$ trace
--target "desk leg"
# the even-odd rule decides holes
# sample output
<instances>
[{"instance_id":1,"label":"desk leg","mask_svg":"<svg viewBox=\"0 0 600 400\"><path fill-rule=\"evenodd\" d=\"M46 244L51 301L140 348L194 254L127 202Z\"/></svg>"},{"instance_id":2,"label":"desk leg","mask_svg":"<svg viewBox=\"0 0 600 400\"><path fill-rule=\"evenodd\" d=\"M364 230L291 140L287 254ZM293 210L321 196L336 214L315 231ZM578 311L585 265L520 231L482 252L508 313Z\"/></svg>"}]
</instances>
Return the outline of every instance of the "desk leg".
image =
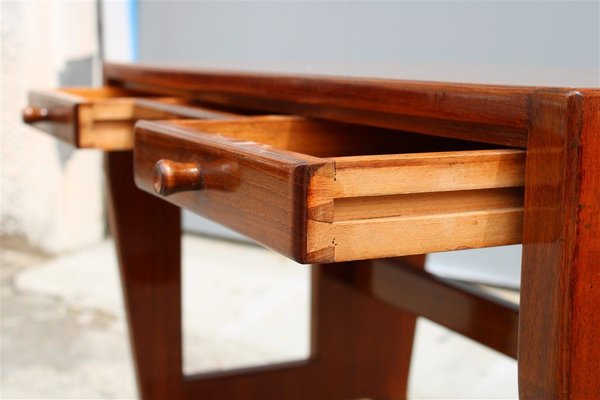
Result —
<instances>
[{"instance_id":1,"label":"desk leg","mask_svg":"<svg viewBox=\"0 0 600 400\"><path fill-rule=\"evenodd\" d=\"M367 286L376 261L355 262L313 266L312 295L312 357L306 362L241 370L203 376L182 377L180 242L180 213L178 208L135 188L132 180L132 152L113 152L106 155L106 177L109 191L111 226L117 247L139 391L142 399L267 399L341 399L358 398L405 399L415 322L415 317L373 298L360 289ZM418 268L423 266L424 256L404 259Z\"/></svg>"},{"instance_id":2,"label":"desk leg","mask_svg":"<svg viewBox=\"0 0 600 400\"><path fill-rule=\"evenodd\" d=\"M124 298L128 317L131 345L135 366L140 397L146 400L152 399L163 400L181 398L182 367L181 308L180 241L180 213L179 209L136 188L133 181L132 152L108 152L105 157L105 172L108 189L110 220L119 260Z\"/></svg>"},{"instance_id":3,"label":"desk leg","mask_svg":"<svg viewBox=\"0 0 600 400\"><path fill-rule=\"evenodd\" d=\"M600 97L573 92L568 93L535 93L530 104L530 132L527 161L523 259L519 327L519 392L522 399L600 399Z\"/></svg>"},{"instance_id":4,"label":"desk leg","mask_svg":"<svg viewBox=\"0 0 600 400\"><path fill-rule=\"evenodd\" d=\"M372 272L378 261L354 262L312 266L312 357L305 362L285 365L260 367L209 375L190 376L185 379L185 397L189 399L283 400L288 399L355 399L360 398L383 399L405 399L415 323L414 317L376 299L362 290L368 283ZM420 269L424 261L424 257L416 257L407 261Z\"/></svg>"}]
</instances>

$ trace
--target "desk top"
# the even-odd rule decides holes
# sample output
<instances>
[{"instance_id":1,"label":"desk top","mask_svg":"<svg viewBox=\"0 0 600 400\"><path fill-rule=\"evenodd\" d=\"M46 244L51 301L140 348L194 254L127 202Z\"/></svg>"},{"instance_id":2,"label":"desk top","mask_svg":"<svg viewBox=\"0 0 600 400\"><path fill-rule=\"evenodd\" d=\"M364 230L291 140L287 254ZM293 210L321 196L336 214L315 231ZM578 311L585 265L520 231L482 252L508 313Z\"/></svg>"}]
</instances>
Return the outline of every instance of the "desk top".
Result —
<instances>
[{"instance_id":1,"label":"desk top","mask_svg":"<svg viewBox=\"0 0 600 400\"><path fill-rule=\"evenodd\" d=\"M106 84L153 93L177 95L208 103L274 113L286 113L380 127L517 147L526 147L529 118L529 99L537 93L560 93L566 96L581 96L585 94L600 94L600 89L538 87L447 83L361 78L341 78L320 76L292 75L184 69L128 64L108 64L104 67Z\"/></svg>"}]
</instances>

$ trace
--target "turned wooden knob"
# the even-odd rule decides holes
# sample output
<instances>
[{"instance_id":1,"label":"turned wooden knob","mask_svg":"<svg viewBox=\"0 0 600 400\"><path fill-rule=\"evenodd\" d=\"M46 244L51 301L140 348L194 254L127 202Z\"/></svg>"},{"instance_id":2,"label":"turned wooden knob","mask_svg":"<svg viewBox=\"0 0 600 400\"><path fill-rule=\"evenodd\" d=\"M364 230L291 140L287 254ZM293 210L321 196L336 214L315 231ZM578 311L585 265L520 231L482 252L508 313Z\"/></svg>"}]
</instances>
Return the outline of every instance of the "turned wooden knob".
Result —
<instances>
[{"instance_id":1,"label":"turned wooden knob","mask_svg":"<svg viewBox=\"0 0 600 400\"><path fill-rule=\"evenodd\" d=\"M33 123L42 121L46 121L50 120L50 111L46 108L42 108L27 106L23 111L22 115L24 123Z\"/></svg>"},{"instance_id":2,"label":"turned wooden knob","mask_svg":"<svg viewBox=\"0 0 600 400\"><path fill-rule=\"evenodd\" d=\"M153 184L155 192L163 196L168 196L179 192L199 190L203 187L202 169L198 164L193 162L185 163L181 163L163 159L158 161L154 166L153 175Z\"/></svg>"}]
</instances>

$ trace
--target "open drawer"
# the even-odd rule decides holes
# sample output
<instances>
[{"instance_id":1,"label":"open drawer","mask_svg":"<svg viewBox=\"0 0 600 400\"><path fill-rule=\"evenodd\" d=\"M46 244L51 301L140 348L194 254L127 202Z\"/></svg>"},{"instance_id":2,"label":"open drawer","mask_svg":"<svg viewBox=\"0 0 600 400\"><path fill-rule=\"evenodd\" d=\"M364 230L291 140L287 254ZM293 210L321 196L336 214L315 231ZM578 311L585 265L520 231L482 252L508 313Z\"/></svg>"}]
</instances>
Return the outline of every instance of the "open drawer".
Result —
<instances>
[{"instance_id":1,"label":"open drawer","mask_svg":"<svg viewBox=\"0 0 600 400\"><path fill-rule=\"evenodd\" d=\"M132 148L133 142L132 126L139 119L158 119L181 118L221 119L230 117L232 114L190 105L184 99L175 97L149 97L142 94L114 87L85 88L65 88L43 91L33 91L29 93L28 106L23 112L23 121L79 148L93 148L105 150L127 150Z\"/></svg>"},{"instance_id":2,"label":"open drawer","mask_svg":"<svg viewBox=\"0 0 600 400\"><path fill-rule=\"evenodd\" d=\"M136 124L134 154L136 185L179 206L210 218L302 263L321 263L385 257L512 244L521 242L525 151L519 150L482 148L477 144L367 127L326 122L296 117L248 117L225 121L141 121Z\"/></svg>"}]
</instances>

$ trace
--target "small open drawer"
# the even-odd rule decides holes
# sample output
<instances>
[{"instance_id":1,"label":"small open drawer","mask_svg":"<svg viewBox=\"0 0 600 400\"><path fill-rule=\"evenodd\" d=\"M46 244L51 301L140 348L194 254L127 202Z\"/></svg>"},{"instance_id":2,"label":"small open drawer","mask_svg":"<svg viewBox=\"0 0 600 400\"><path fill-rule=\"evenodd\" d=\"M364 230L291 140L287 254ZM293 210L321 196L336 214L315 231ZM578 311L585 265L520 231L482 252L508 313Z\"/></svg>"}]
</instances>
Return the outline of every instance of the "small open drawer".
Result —
<instances>
[{"instance_id":1,"label":"small open drawer","mask_svg":"<svg viewBox=\"0 0 600 400\"><path fill-rule=\"evenodd\" d=\"M85 88L66 88L44 91L33 91L29 93L28 106L23 112L23 121L79 148L95 148L105 150L131 150L133 143L132 125L139 119L200 118L219 119L227 118L230 114L188 105L184 99L173 97L151 97L114 87Z\"/></svg>"},{"instance_id":2,"label":"small open drawer","mask_svg":"<svg viewBox=\"0 0 600 400\"><path fill-rule=\"evenodd\" d=\"M373 128L325 122L297 117L248 117L225 121L141 121L136 124L134 154L136 185L179 206L210 218L302 263L320 263L386 257L520 243L522 235L523 192L525 151L519 150L482 148L477 144Z\"/></svg>"}]
</instances>

